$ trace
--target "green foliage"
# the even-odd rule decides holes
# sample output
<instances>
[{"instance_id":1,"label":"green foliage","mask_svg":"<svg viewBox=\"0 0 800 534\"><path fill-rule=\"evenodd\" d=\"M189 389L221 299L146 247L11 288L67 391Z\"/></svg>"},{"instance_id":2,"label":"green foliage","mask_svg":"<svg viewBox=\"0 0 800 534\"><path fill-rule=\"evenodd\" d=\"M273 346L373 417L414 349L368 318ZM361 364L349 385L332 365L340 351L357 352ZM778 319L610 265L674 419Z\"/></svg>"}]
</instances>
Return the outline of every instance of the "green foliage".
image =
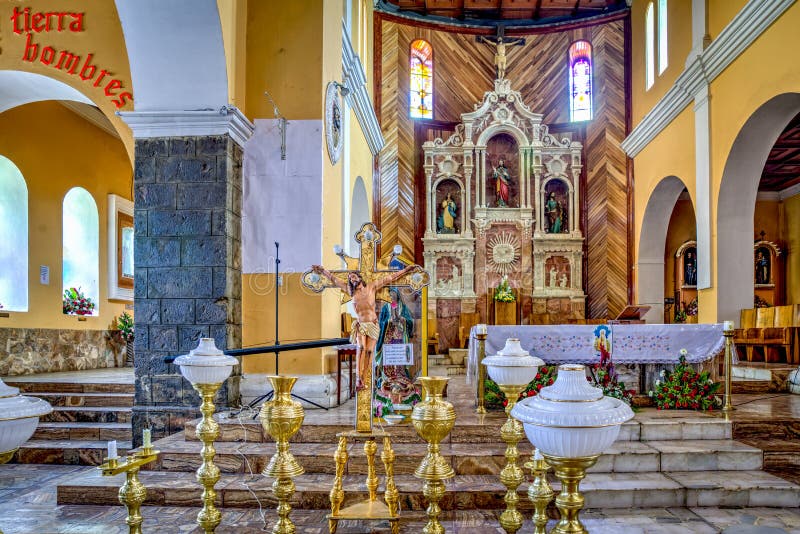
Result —
<instances>
[{"instance_id":1,"label":"green foliage","mask_svg":"<svg viewBox=\"0 0 800 534\"><path fill-rule=\"evenodd\" d=\"M495 289L494 296L494 300L498 302L515 302L515 298L514 294L509 285L507 276L504 276L499 286Z\"/></svg>"},{"instance_id":2,"label":"green foliage","mask_svg":"<svg viewBox=\"0 0 800 534\"><path fill-rule=\"evenodd\" d=\"M119 316L116 322L116 327L120 332L124 340L129 343L133 341L135 336L135 330L133 317L126 311Z\"/></svg>"},{"instance_id":3,"label":"green foliage","mask_svg":"<svg viewBox=\"0 0 800 534\"><path fill-rule=\"evenodd\" d=\"M546 365L539 368L536 376L526 387L519 396L518 400L534 396L545 386L552 385L556 377L557 366L553 365L549 366ZM487 378L485 384L486 388L485 399L485 408L499 408L507 405L507 400L497 384L492 380Z\"/></svg>"},{"instance_id":4,"label":"green foliage","mask_svg":"<svg viewBox=\"0 0 800 534\"><path fill-rule=\"evenodd\" d=\"M664 381L656 380L654 391L649 391L648 395L653 399L659 409L681 409L710 410L721 406L721 400L715 395L721 386L721 382L713 383L707 371L699 373L686 363L686 350L682 349L678 364L670 374L663 372Z\"/></svg>"},{"instance_id":5,"label":"green foliage","mask_svg":"<svg viewBox=\"0 0 800 534\"><path fill-rule=\"evenodd\" d=\"M78 288L74 288L65 289L63 297L63 313L71 315L91 315L95 307L95 303Z\"/></svg>"}]
</instances>

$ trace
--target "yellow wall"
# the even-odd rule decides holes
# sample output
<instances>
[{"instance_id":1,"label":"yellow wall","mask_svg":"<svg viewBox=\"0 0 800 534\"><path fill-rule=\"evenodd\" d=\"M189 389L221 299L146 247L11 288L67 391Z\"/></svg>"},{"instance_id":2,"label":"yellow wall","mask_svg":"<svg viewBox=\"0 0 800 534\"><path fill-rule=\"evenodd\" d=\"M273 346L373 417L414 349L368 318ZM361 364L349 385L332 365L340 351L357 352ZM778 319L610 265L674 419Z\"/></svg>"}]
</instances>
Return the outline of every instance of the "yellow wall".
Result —
<instances>
[{"instance_id":1,"label":"yellow wall","mask_svg":"<svg viewBox=\"0 0 800 534\"><path fill-rule=\"evenodd\" d=\"M226 58L226 68L228 84L229 103L244 110L245 102L246 80L247 13L248 7L248 0L217 0Z\"/></svg>"},{"instance_id":2,"label":"yellow wall","mask_svg":"<svg viewBox=\"0 0 800 534\"><path fill-rule=\"evenodd\" d=\"M716 39L727 24L729 24L735 15L744 7L748 0L708 0L708 31L711 38Z\"/></svg>"},{"instance_id":3,"label":"yellow wall","mask_svg":"<svg viewBox=\"0 0 800 534\"><path fill-rule=\"evenodd\" d=\"M98 2L94 0L73 0L68 3L57 0L30 0L24 3L8 0L0 0L0 33L3 37L0 58L0 70L18 70L45 75L71 86L90 98L110 120L120 134L132 161L133 139L129 128L114 113L119 110L104 93L105 82L95 87L92 81L82 81L79 76L44 64L39 60L31 62L21 60L26 46L26 34L14 34L11 17L15 7L22 9L29 7L32 12L76 12L85 14L83 32L57 31L32 33L32 42L38 45L38 54L45 47L50 46L56 50L56 64L62 50L81 56L81 66L88 54L92 54L91 64L97 67L95 82L99 77L101 68L112 72L102 82L115 78L123 84L121 91L133 91L126 46L115 3L110 1ZM128 102L121 110L133 110L132 102Z\"/></svg>"},{"instance_id":4,"label":"yellow wall","mask_svg":"<svg viewBox=\"0 0 800 534\"><path fill-rule=\"evenodd\" d=\"M10 159L22 172L28 187L29 211L29 312L11 313L9 318L0 318L0 327L82 329L106 329L114 317L124 311L124 304L107 301L107 238L107 195L111 193L131 199L132 169L124 146L120 141L82 119L56 102L49 101L25 105L0 114L0 153ZM61 241L62 231L62 200L68 190L77 185L91 192L98 207L100 251L100 290L99 315L82 321L62 313ZM39 265L48 265L50 269L50 285L39 284Z\"/></svg>"}]
</instances>

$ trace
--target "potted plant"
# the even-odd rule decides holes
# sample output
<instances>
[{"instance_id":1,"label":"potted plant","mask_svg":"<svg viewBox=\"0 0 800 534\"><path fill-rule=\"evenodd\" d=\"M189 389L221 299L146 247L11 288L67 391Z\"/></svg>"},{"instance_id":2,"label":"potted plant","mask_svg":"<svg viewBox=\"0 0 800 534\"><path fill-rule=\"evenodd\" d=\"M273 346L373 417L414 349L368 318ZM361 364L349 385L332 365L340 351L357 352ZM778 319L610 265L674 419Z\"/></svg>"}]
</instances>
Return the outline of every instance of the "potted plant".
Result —
<instances>
[{"instance_id":1,"label":"potted plant","mask_svg":"<svg viewBox=\"0 0 800 534\"><path fill-rule=\"evenodd\" d=\"M681 348L679 362L671 373L661 372L662 380L655 381L655 389L647 392L656 404L658 409L677 409L710 410L721 406L721 401L716 394L722 383L712 381L708 371L698 372L685 362L688 352Z\"/></svg>"},{"instance_id":2,"label":"potted plant","mask_svg":"<svg viewBox=\"0 0 800 534\"><path fill-rule=\"evenodd\" d=\"M135 336L135 327L133 318L126 310L116 319L116 328L119 332L122 339L126 344L126 365L133 365L133 344Z\"/></svg>"},{"instance_id":3,"label":"potted plant","mask_svg":"<svg viewBox=\"0 0 800 534\"><path fill-rule=\"evenodd\" d=\"M504 275L498 287L495 289L493 298L495 302L495 324L502 325L511 325L516 324L516 298L510 286L507 275Z\"/></svg>"},{"instance_id":4,"label":"potted plant","mask_svg":"<svg viewBox=\"0 0 800 534\"><path fill-rule=\"evenodd\" d=\"M70 315L77 315L81 316L92 315L95 308L95 303L78 288L71 287L65 290L63 297L63 313Z\"/></svg>"}]
</instances>

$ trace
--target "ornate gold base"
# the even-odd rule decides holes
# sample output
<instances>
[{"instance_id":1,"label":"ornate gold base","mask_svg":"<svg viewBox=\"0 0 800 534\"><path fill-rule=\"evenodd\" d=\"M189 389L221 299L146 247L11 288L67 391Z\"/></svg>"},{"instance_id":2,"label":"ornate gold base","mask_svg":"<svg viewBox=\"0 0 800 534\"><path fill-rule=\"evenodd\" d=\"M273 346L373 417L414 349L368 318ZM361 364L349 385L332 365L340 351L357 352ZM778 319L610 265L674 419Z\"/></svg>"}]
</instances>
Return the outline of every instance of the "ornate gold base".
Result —
<instances>
[{"instance_id":1,"label":"ornate gold base","mask_svg":"<svg viewBox=\"0 0 800 534\"><path fill-rule=\"evenodd\" d=\"M205 534L212 534L221 521L221 512L216 508L215 503L216 496L215 485L220 479L220 470L213 462L216 453L213 443L219 435L219 424L212 418L215 410L213 399L217 391L221 386L221 384L193 384L194 389L201 395L202 401L200 408L202 418L196 429L196 433L203 444L201 451L202 463L196 473L196 478L203 487L202 497L203 507L197 516L197 523L203 530Z\"/></svg>"},{"instance_id":2,"label":"ornate gold base","mask_svg":"<svg viewBox=\"0 0 800 534\"><path fill-rule=\"evenodd\" d=\"M348 431L337 434L339 441L334 457L336 464L334 483L330 493L331 511L327 516L330 534L336 534L339 520L387 520L391 523L392 534L399 534L399 494L394 481L394 466L395 454L391 446L390 435L382 431L363 432L355 431ZM369 499L342 509L341 505L344 500L342 478L348 458L347 447L347 439L364 440L364 449L368 465L366 483ZM384 497L385 503L378 500L377 492L378 482L375 466L377 447L376 439L383 439L383 449L381 453L381 459L385 469L386 477Z\"/></svg>"},{"instance_id":3,"label":"ornate gold base","mask_svg":"<svg viewBox=\"0 0 800 534\"><path fill-rule=\"evenodd\" d=\"M506 408L507 419L501 428L501 436L507 446L505 453L506 463L500 474L501 482L506 486L507 490L504 500L506 504L506 509L500 516L499 521L502 528L509 534L514 534L521 528L523 521L523 516L517 509L519 498L517 494L517 489L524 480L524 473L517 463L519 455L517 445L524 437L524 430L522 424L510 415L511 410L515 404L520 393L526 385L499 385L500 389L505 395L508 402Z\"/></svg>"},{"instance_id":4,"label":"ornate gold base","mask_svg":"<svg viewBox=\"0 0 800 534\"><path fill-rule=\"evenodd\" d=\"M124 472L126 476L126 481L120 489L118 496L120 503L126 506L128 513L126 520L129 530L129 534L142 534L141 526L144 521L139 509L146 498L146 487L138 480L138 473L141 467L156 460L160 452L144 448L141 452L128 456L121 464L117 458L107 460L97 468L102 471L103 476L115 476Z\"/></svg>"},{"instance_id":5,"label":"ornate gold base","mask_svg":"<svg viewBox=\"0 0 800 534\"><path fill-rule=\"evenodd\" d=\"M524 465L524 467L532 471L534 478L528 490L528 498L534 505L534 513L533 517L534 529L534 534L547 534L546 527L548 521L547 508L554 496L554 492L548 482L546 476L547 471L549 467L543 459L534 459Z\"/></svg>"},{"instance_id":6,"label":"ornate gold base","mask_svg":"<svg viewBox=\"0 0 800 534\"><path fill-rule=\"evenodd\" d=\"M583 508L585 500L579 490L580 481L585 477L587 469L595 464L600 455L572 458L567 458L544 455L546 462L554 468L556 475L562 483L561 491L556 498L556 504L561 514L561 518L550 534L589 534L579 519L579 512Z\"/></svg>"}]
</instances>

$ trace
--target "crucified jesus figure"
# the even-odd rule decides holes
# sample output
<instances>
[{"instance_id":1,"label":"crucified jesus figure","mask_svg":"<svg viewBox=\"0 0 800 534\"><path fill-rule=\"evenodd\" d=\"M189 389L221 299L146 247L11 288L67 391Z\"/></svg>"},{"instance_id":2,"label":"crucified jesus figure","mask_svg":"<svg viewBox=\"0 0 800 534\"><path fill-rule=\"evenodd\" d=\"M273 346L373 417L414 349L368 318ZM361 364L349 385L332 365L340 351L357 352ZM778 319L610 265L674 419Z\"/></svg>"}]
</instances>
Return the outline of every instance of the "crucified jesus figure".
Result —
<instances>
[{"instance_id":1,"label":"crucified jesus figure","mask_svg":"<svg viewBox=\"0 0 800 534\"><path fill-rule=\"evenodd\" d=\"M374 352L380 332L376 310L376 294L383 288L390 285L415 269L421 269L416 265L411 265L403 269L373 280L367 283L357 271L350 272L346 282L338 278L322 266L314 265L312 271L327 278L333 285L346 292L351 296L356 312L357 320L352 327L351 342L356 343L357 391L365 389L366 378L371 371L374 360Z\"/></svg>"}]
</instances>

